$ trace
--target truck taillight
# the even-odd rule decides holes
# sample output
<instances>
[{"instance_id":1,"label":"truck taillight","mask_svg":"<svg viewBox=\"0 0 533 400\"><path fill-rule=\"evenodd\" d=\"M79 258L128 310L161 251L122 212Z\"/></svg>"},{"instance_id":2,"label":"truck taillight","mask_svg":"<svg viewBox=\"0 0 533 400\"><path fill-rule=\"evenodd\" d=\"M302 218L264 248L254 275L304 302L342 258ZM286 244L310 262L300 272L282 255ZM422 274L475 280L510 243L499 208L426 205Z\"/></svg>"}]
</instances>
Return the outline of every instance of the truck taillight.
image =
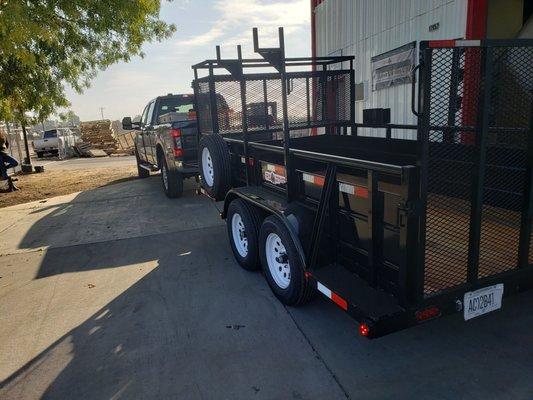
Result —
<instances>
[{"instance_id":1,"label":"truck taillight","mask_svg":"<svg viewBox=\"0 0 533 400\"><path fill-rule=\"evenodd\" d=\"M182 133L180 129L171 129L170 133L172 138L174 139L174 143L173 154L176 157L181 157L183 156L182 143L182 138L181 140Z\"/></svg>"}]
</instances>

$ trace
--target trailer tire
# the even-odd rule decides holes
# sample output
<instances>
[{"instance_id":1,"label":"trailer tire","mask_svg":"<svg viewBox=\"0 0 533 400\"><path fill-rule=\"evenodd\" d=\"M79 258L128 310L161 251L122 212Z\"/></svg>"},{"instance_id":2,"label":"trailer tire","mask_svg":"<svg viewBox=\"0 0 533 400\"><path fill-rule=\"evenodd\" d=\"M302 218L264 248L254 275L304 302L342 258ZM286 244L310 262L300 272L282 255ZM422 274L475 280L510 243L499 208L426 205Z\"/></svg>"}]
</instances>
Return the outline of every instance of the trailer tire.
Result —
<instances>
[{"instance_id":1,"label":"trailer tire","mask_svg":"<svg viewBox=\"0 0 533 400\"><path fill-rule=\"evenodd\" d=\"M223 199L231 186L231 163L229 150L225 141L217 134L210 134L202 137L199 143L199 168L201 176L201 184L205 191L212 197L216 199Z\"/></svg>"},{"instance_id":2,"label":"trailer tire","mask_svg":"<svg viewBox=\"0 0 533 400\"><path fill-rule=\"evenodd\" d=\"M266 280L276 297L283 303L290 306L299 306L304 304L311 300L316 291L314 287L305 275L303 266L299 256L297 248L288 229L282 221L277 216L270 216L264 220L260 230L259 243L260 258Z\"/></svg>"},{"instance_id":3,"label":"trailer tire","mask_svg":"<svg viewBox=\"0 0 533 400\"><path fill-rule=\"evenodd\" d=\"M136 145L135 147L135 152L137 167L138 173L138 177L141 178L146 178L150 176L150 172L146 169L140 166L141 162Z\"/></svg>"},{"instance_id":4,"label":"trailer tire","mask_svg":"<svg viewBox=\"0 0 533 400\"><path fill-rule=\"evenodd\" d=\"M166 160L164 156L162 156L159 162L161 173L161 180L163 188L165 195L169 198L174 198L181 197L183 192L183 176L178 172L172 169L169 169Z\"/></svg>"},{"instance_id":5,"label":"trailer tire","mask_svg":"<svg viewBox=\"0 0 533 400\"><path fill-rule=\"evenodd\" d=\"M226 220L228 235L233 253L236 260L242 268L250 271L257 270L259 266L259 231L261 224L261 216L256 208L241 199L236 199L231 202L228 208Z\"/></svg>"}]
</instances>

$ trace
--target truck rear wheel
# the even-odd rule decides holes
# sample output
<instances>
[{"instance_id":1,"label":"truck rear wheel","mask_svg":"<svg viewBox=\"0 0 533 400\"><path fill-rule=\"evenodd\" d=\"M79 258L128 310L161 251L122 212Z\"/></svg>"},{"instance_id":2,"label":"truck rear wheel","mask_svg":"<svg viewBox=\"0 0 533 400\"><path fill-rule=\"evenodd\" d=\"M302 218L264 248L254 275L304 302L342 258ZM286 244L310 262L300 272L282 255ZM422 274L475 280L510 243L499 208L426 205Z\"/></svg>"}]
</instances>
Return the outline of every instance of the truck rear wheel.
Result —
<instances>
[{"instance_id":1,"label":"truck rear wheel","mask_svg":"<svg viewBox=\"0 0 533 400\"><path fill-rule=\"evenodd\" d=\"M261 262L266 280L276 297L283 303L287 305L296 306L305 304L312 298L315 293L315 288L305 276L303 266L299 256L298 251L288 229L278 217L271 216L265 219L260 229L259 242L259 249Z\"/></svg>"},{"instance_id":2,"label":"truck rear wheel","mask_svg":"<svg viewBox=\"0 0 533 400\"><path fill-rule=\"evenodd\" d=\"M228 235L233 253L237 261L241 267L247 270L256 270L259 266L259 231L261 223L261 218L257 209L240 198L231 202L229 206L226 220Z\"/></svg>"},{"instance_id":3,"label":"truck rear wheel","mask_svg":"<svg viewBox=\"0 0 533 400\"><path fill-rule=\"evenodd\" d=\"M163 185L163 189L167 197L172 198L182 197L181 196L183 192L183 176L178 172L174 170L169 169L166 161L165 157L162 157L159 163L160 164L162 185Z\"/></svg>"},{"instance_id":4,"label":"truck rear wheel","mask_svg":"<svg viewBox=\"0 0 533 400\"><path fill-rule=\"evenodd\" d=\"M204 135L199 144L199 162L202 186L208 194L216 199L223 199L231 185L231 167L229 151L226 143L218 134Z\"/></svg>"},{"instance_id":5,"label":"truck rear wheel","mask_svg":"<svg viewBox=\"0 0 533 400\"><path fill-rule=\"evenodd\" d=\"M141 178L145 178L149 177L150 173L149 171L141 166L141 161L138 152L137 147L135 147L135 153L137 166L138 172L138 177Z\"/></svg>"}]
</instances>

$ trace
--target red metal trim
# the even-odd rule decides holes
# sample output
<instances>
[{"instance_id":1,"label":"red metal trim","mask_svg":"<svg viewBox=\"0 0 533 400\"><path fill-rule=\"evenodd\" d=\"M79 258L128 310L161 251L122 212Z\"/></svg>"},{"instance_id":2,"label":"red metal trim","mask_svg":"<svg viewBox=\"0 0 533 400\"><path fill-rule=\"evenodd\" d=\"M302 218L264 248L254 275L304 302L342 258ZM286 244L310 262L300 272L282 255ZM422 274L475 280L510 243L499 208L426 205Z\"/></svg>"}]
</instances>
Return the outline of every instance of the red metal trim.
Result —
<instances>
[{"instance_id":1,"label":"red metal trim","mask_svg":"<svg viewBox=\"0 0 533 400\"><path fill-rule=\"evenodd\" d=\"M428 45L429 45L430 48L438 48L451 47L455 47L455 40L431 40Z\"/></svg>"},{"instance_id":2,"label":"red metal trim","mask_svg":"<svg viewBox=\"0 0 533 400\"><path fill-rule=\"evenodd\" d=\"M487 29L488 1L489 0L468 0L467 16L467 20L465 36L466 40L475 39L483 39L486 37Z\"/></svg>"}]
</instances>

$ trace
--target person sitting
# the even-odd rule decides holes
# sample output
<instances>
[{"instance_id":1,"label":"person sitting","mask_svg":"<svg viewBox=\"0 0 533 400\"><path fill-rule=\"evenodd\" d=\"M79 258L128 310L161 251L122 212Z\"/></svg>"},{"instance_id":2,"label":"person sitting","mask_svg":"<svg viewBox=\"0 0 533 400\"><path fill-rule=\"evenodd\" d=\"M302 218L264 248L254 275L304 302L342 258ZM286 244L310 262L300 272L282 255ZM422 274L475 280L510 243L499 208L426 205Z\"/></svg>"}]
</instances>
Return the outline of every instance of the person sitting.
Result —
<instances>
[{"instance_id":1,"label":"person sitting","mask_svg":"<svg viewBox=\"0 0 533 400\"><path fill-rule=\"evenodd\" d=\"M13 184L13 179L9 176L8 171L9 168L14 168L18 165L18 161L14 158L9 155L6 151L9 147L9 143L6 135L0 130L0 166L1 180L8 180L8 191L14 191L19 189Z\"/></svg>"}]
</instances>

